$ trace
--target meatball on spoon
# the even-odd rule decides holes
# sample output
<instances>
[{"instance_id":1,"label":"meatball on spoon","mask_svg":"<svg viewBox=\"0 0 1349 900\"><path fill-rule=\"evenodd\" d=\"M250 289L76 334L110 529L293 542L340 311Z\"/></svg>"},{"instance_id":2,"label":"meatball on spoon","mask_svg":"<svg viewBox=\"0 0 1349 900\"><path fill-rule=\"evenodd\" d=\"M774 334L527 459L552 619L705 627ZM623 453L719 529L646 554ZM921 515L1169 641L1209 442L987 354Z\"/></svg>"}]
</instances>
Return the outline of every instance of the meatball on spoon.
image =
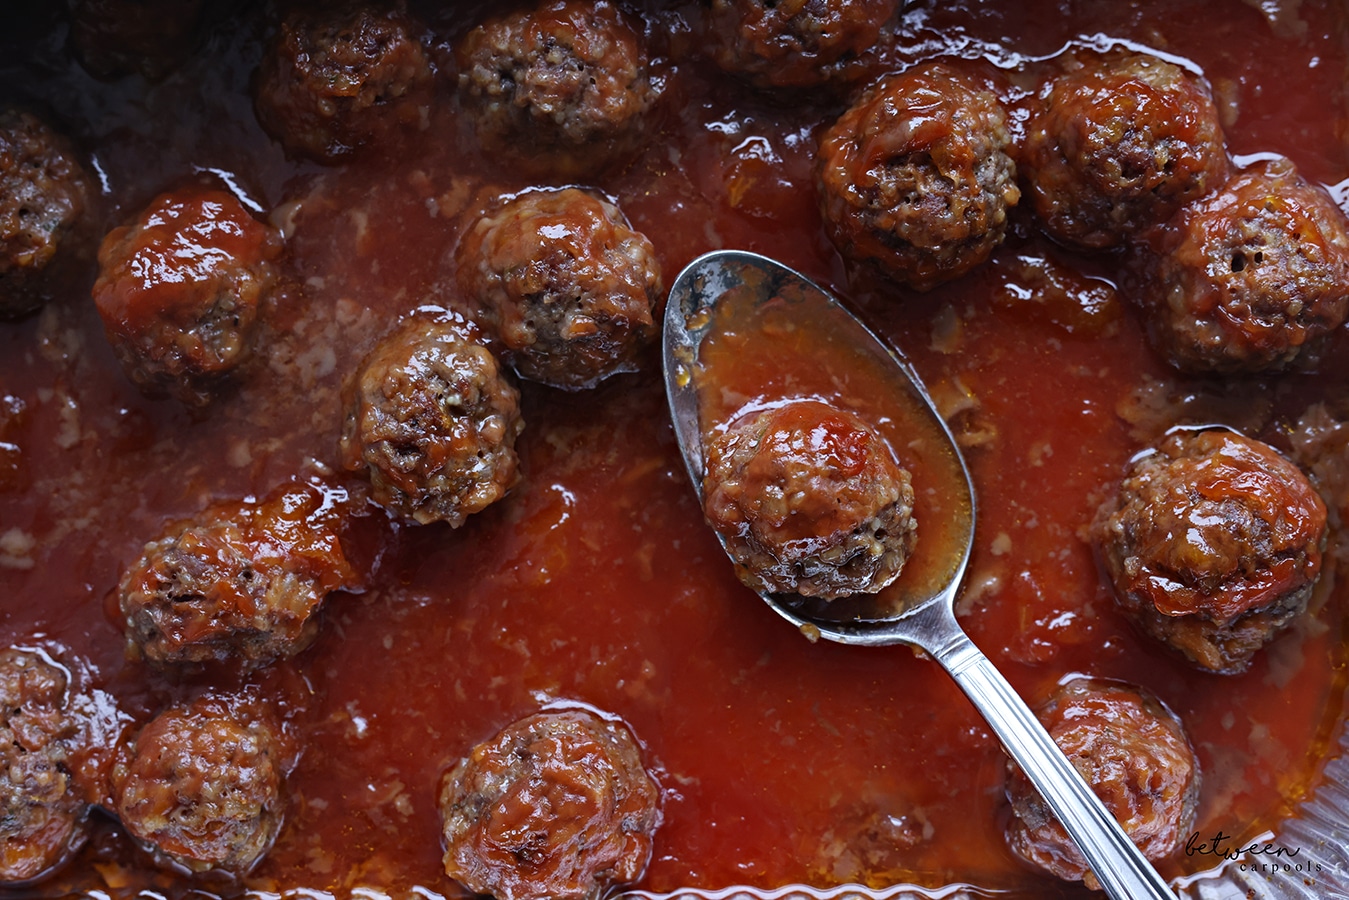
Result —
<instances>
[{"instance_id":1,"label":"meatball on spoon","mask_svg":"<svg viewBox=\"0 0 1349 900\"><path fill-rule=\"evenodd\" d=\"M745 251L714 251L695 260L674 281L665 316L663 346L666 388L681 453L697 490L703 494L707 443L745 406L772 404L775 390L784 402L801 393L847 406L877 427L913 474L914 494L929 504L916 506L917 542L898 579L876 592L832 599L759 591L769 606L811 638L865 646L907 644L926 652L946 669L993 728L1007 752L1020 765L1079 847L1110 897L1119 900L1174 897L1163 880L1125 834L1010 685L961 629L953 613L974 538L975 502L970 476L958 449L915 372L828 293L796 272L770 259Z\"/></svg>"}]
</instances>

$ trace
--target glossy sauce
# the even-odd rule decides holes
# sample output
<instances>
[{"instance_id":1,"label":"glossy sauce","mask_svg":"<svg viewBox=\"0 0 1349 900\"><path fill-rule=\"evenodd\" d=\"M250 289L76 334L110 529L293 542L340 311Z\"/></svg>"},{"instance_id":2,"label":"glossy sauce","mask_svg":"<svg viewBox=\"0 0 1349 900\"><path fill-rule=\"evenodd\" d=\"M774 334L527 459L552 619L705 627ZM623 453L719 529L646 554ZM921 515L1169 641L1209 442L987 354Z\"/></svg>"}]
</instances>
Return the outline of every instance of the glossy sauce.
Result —
<instances>
[{"instance_id":1,"label":"glossy sauce","mask_svg":"<svg viewBox=\"0 0 1349 900\"><path fill-rule=\"evenodd\" d=\"M869 650L808 643L740 585L703 519L671 434L653 353L641 372L577 394L524 385L523 484L460 529L399 526L371 507L352 523L350 555L366 589L329 598L316 644L297 658L250 677L227 671L167 680L124 658L122 634L103 602L148 539L211 504L265 496L287 479L335 464L343 380L398 318L423 304L469 308L453 287L451 256L460 231L491 198L538 183L502 169L471 141L445 83L421 146L383 160L329 169L288 161L255 123L248 87L266 28L257 8L222 23L193 60L162 84L92 81L67 57L59 11L32 8L7 24L0 82L9 97L52 111L92 159L104 189L96 232L124 223L165 188L223 176L288 233L287 273L304 291L264 316L255 359L201 419L171 401L147 401L122 376L86 292L71 292L28 321L0 325L0 411L0 474L0 641L52 647L82 660L95 683L137 722L202 689L250 686L277 701L303 744L282 836L247 882L252 889L458 893L441 868L436 792L442 773L478 742L556 698L592 704L629 722L666 796L645 888L971 882L1025 896L1085 895L1025 871L1002 845L1004 756L973 710L937 667L902 648ZM1205 773L1197 829L1245 840L1276 826L1313 792L1345 718L1344 584L1327 578L1312 615L1233 678L1203 675L1137 636L1116 614L1080 532L1126 461L1186 410L1277 438L1311 402L1349 388L1349 341L1338 335L1321 374L1228 384L1182 379L1150 353L1131 305L1070 288L1050 296L1038 274L1060 264L1107 282L1117 274L1113 257L1068 257L1039 237L1024 208L993 264L921 297L845 268L822 233L811 179L816 135L843 107L831 98L774 99L732 82L695 58L698 5L643 7L655 52L670 61L661 133L635 165L596 182L652 240L668 277L706 249L734 246L769 254L856 300L867 321L912 360L965 444L981 508L961 620L975 641L1032 703L1072 672L1144 684L1183 718ZM1039 83L1038 63L1076 36L1110 35L1195 61L1222 99L1231 152L1289 154L1307 177L1332 185L1349 179L1346 19L1341 4L958 2L913 4L878 70L930 55L955 54L988 71L1012 101ZM91 844L59 880L14 894L43 897L70 888L183 893L184 882L154 870L103 817ZM441 39L438 62L487 7L410 3ZM1215 856L1180 856L1162 866L1168 876L1211 869Z\"/></svg>"}]
</instances>

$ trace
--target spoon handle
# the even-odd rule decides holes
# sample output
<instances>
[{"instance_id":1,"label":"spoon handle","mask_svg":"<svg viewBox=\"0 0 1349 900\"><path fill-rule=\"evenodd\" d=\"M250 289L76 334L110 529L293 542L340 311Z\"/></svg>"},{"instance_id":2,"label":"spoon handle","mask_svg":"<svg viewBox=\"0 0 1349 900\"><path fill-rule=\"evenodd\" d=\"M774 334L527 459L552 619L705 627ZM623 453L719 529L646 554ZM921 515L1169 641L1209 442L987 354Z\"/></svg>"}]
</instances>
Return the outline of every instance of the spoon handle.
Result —
<instances>
[{"instance_id":1,"label":"spoon handle","mask_svg":"<svg viewBox=\"0 0 1349 900\"><path fill-rule=\"evenodd\" d=\"M944 610L942 634L926 648L950 674L993 729L1008 754L1020 765L1081 851L1111 900L1176 900L1163 879L1133 843L1060 750L1018 694L961 629L949 610Z\"/></svg>"}]
</instances>

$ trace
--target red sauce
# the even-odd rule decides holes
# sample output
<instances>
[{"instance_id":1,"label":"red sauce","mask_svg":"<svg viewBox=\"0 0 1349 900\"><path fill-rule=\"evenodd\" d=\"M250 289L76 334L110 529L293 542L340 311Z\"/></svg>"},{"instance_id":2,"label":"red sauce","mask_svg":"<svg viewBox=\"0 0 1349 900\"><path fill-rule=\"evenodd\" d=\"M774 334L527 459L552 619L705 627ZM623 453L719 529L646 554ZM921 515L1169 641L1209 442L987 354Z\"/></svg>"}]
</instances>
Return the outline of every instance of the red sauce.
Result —
<instances>
[{"instance_id":1,"label":"red sauce","mask_svg":"<svg viewBox=\"0 0 1349 900\"><path fill-rule=\"evenodd\" d=\"M442 871L435 795L441 774L474 745L554 698L590 703L629 722L665 792L664 818L643 888L970 882L1032 896L1081 895L1025 871L1002 845L1004 759L990 733L940 669L902 648L870 650L808 643L740 585L702 517L673 442L653 354L644 371L577 395L525 386L522 485L460 529L394 526L376 511L356 522L351 556L367 589L329 598L319 639L300 657L253 676L213 672L219 690L248 681L287 710L304 744L280 841L247 881L254 888L458 892ZM961 620L975 641L1033 702L1068 672L1123 679L1146 685L1184 719L1205 775L1197 829L1243 840L1275 826L1312 792L1345 715L1344 587L1317 598L1315 613L1236 677L1205 676L1135 635L1114 611L1081 533L1107 486L1160 428L1143 414L1157 397L1204 396L1273 437L1315 400L1349 387L1349 343L1341 332L1322 373L1226 386L1183 380L1149 352L1132 306L1113 318L1032 297L1034 260L1060 256L1024 221L990 265L922 297L845 269L822 233L811 178L816 134L842 110L829 100L776 100L734 83L690 56L699 8L691 3L646 14L657 52L670 59L664 130L636 164L597 183L653 241L668 277L699 253L723 245L765 252L856 299L869 322L909 356L965 438L981 510ZM211 504L264 496L315 461L333 464L341 422L340 383L397 318L422 304L458 305L449 261L462 223L498 194L535 185L476 153L444 86L421 148L400 157L328 169L288 161L255 123L248 88L264 26L254 14L222 23L199 55L161 85L94 82L66 57L58 11L37 10L8 21L0 71L14 95L51 110L94 157L106 186L101 231L127 221L160 191L209 170L225 174L289 232L287 270L305 290L265 315L257 360L204 418L140 395L121 373L87 294L60 297L36 318L0 326L0 409L0 482L0 643L50 643L86 660L98 683L139 723L207 682L165 679L124 658L122 635L103 602L148 539ZM1349 178L1346 16L1341 4L957 2L917 4L878 71L922 54L959 53L992 70L1011 98L1038 82L1036 63L1077 35L1107 34L1193 60L1216 87L1232 152L1288 154L1308 178L1332 184ZM44 895L71 888L183 890L182 881L151 870L107 821L62 878L17 894ZM448 43L482 17L483 4L447 9L411 4ZM1114 277L1114 258L1062 257L1088 276ZM1177 857L1161 866L1169 877L1211 867L1214 856Z\"/></svg>"}]
</instances>

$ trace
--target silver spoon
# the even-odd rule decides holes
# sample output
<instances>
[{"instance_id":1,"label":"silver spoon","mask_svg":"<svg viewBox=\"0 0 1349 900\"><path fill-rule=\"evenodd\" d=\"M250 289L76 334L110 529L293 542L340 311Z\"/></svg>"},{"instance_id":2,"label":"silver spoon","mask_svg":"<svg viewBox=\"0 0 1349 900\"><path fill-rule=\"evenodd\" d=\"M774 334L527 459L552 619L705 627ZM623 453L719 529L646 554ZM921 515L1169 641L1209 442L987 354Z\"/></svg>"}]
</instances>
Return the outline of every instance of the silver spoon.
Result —
<instances>
[{"instance_id":1,"label":"silver spoon","mask_svg":"<svg viewBox=\"0 0 1349 900\"><path fill-rule=\"evenodd\" d=\"M665 315L663 345L666 388L680 449L696 489L701 493L704 473L703 435L716 425L726 387L700 394L700 381L709 382L707 348L736 330L743 345L756 327L775 315L773 331L800 326L828 334L833 352L844 352L849 362L866 368L866 394L892 404L895 421L919 422L932 438L928 463L935 459L944 496L942 550L918 577L905 577L873 597L821 602L790 595L760 594L771 608L813 640L821 637L839 643L870 646L906 644L924 651L945 668L993 729L1007 753L1023 769L1078 846L1111 900L1175 899L1167 885L1064 756L1021 698L963 631L955 618L954 604L965 573L974 536L975 502L971 480L958 447L911 367L825 291L795 271L765 257L743 251L715 251L692 261L674 281ZM920 518L920 529L930 528L929 518Z\"/></svg>"}]
</instances>

